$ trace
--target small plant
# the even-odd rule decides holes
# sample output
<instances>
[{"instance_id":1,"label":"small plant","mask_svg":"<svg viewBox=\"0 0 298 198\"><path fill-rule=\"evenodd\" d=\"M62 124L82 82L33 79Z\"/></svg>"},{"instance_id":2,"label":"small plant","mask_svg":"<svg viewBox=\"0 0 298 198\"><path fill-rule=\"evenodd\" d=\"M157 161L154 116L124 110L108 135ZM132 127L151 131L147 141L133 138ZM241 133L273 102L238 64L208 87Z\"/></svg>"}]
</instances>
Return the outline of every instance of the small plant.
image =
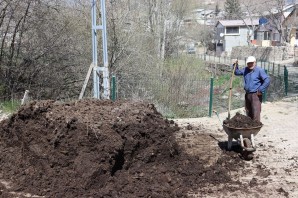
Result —
<instances>
[{"instance_id":1,"label":"small plant","mask_svg":"<svg viewBox=\"0 0 298 198\"><path fill-rule=\"evenodd\" d=\"M14 112L17 111L18 107L19 109L20 103L19 101L11 100L13 101L8 101L0 102L0 110L4 112L5 113L9 113L9 114Z\"/></svg>"}]
</instances>

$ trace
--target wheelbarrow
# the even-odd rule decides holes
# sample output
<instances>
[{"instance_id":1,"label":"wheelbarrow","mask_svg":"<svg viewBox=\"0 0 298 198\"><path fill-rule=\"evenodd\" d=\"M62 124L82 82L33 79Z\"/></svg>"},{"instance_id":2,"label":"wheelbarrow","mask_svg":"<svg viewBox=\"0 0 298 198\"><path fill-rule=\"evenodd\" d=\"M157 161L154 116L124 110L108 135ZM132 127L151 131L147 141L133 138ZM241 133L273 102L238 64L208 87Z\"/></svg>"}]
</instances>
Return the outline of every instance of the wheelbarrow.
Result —
<instances>
[{"instance_id":1,"label":"wheelbarrow","mask_svg":"<svg viewBox=\"0 0 298 198\"><path fill-rule=\"evenodd\" d=\"M256 149L254 138L258 133L262 127L264 125L256 126L258 127L244 128L238 128L230 127L225 124L222 125L224 130L228 136L228 150L231 150L232 146L232 142L234 138L236 140L241 143L240 144L243 152L242 154L243 154L245 158L252 158L252 153L257 150Z\"/></svg>"}]
</instances>

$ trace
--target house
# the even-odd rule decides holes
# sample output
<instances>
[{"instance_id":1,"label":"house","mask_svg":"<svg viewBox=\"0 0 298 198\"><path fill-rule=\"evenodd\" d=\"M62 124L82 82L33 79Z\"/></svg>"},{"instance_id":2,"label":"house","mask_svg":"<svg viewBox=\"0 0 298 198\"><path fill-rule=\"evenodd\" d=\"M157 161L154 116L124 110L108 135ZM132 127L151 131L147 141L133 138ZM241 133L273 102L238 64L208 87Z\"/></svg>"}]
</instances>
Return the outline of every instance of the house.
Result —
<instances>
[{"instance_id":1,"label":"house","mask_svg":"<svg viewBox=\"0 0 298 198\"><path fill-rule=\"evenodd\" d=\"M269 21L268 23L268 19L264 17L261 17L259 20L259 25L257 29L255 30L254 35L255 33L254 38L256 40L252 40L252 44L259 46L267 47L270 46L276 46L280 44L281 42L281 36L279 32L278 32L276 28L275 29Z\"/></svg>"},{"instance_id":2,"label":"house","mask_svg":"<svg viewBox=\"0 0 298 198\"><path fill-rule=\"evenodd\" d=\"M287 12L285 12L285 18L282 23L283 29L284 27L284 32L286 32L288 37L288 41L291 47L292 46L298 46L298 3L296 3L288 6Z\"/></svg>"},{"instance_id":3,"label":"house","mask_svg":"<svg viewBox=\"0 0 298 198\"><path fill-rule=\"evenodd\" d=\"M279 43L288 42L292 46L298 45L298 10L297 12L298 3L293 3L295 4L290 4L286 6L281 10L275 9L261 17L259 21L260 26L256 29L255 34L255 39L254 44L261 46L275 46L281 44Z\"/></svg>"},{"instance_id":4,"label":"house","mask_svg":"<svg viewBox=\"0 0 298 198\"><path fill-rule=\"evenodd\" d=\"M289 4L285 5L282 10L274 9L266 14L265 12L263 17L258 17L254 16L254 19L249 18L241 20L220 20L216 22L215 29L215 38L216 54L219 55L224 51L226 51L228 55L231 52L233 47L238 46L247 46L252 44L254 45L266 47L271 46L275 46L279 45L284 42L288 42L292 46L298 46L298 0L292 0Z\"/></svg>"},{"instance_id":5,"label":"house","mask_svg":"<svg viewBox=\"0 0 298 198\"><path fill-rule=\"evenodd\" d=\"M258 27L259 23L259 19L246 19L242 20L220 20L216 23L215 28L215 33L216 53L219 54L224 51L225 51L229 54L232 50L233 47L238 46L247 46L249 45L251 40L254 40L254 36L255 36L254 32L257 27Z\"/></svg>"}]
</instances>

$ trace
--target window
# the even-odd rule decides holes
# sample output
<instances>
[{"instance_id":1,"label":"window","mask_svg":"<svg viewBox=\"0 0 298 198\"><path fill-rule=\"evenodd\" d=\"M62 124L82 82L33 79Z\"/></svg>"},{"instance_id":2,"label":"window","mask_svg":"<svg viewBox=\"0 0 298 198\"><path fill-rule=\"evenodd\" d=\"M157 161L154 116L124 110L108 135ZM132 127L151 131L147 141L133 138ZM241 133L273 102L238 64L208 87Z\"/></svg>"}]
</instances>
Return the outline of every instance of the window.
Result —
<instances>
[{"instance_id":1,"label":"window","mask_svg":"<svg viewBox=\"0 0 298 198\"><path fill-rule=\"evenodd\" d=\"M276 41L280 41L280 34L278 33L273 33L272 40Z\"/></svg>"},{"instance_id":2,"label":"window","mask_svg":"<svg viewBox=\"0 0 298 198\"><path fill-rule=\"evenodd\" d=\"M226 27L226 34L239 34L239 27Z\"/></svg>"},{"instance_id":3,"label":"window","mask_svg":"<svg viewBox=\"0 0 298 198\"><path fill-rule=\"evenodd\" d=\"M264 40L264 36L263 32L257 32L257 40Z\"/></svg>"},{"instance_id":4,"label":"window","mask_svg":"<svg viewBox=\"0 0 298 198\"><path fill-rule=\"evenodd\" d=\"M264 40L271 40L271 37L270 32L266 31L264 33Z\"/></svg>"}]
</instances>

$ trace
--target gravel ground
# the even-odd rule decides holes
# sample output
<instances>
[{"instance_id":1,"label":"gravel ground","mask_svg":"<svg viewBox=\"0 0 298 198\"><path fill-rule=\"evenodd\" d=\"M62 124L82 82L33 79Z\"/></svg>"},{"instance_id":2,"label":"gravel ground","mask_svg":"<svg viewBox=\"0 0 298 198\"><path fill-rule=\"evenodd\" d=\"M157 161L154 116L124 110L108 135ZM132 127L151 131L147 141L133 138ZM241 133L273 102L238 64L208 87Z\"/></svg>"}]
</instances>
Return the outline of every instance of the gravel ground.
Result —
<instances>
[{"instance_id":1,"label":"gravel ground","mask_svg":"<svg viewBox=\"0 0 298 198\"><path fill-rule=\"evenodd\" d=\"M247 189L245 192L237 190L226 195L233 197L289 197L293 198L298 196L298 135L297 131L298 123L298 97L293 97L291 98L287 98L277 102L268 102L262 105L261 121L264 125L261 130L255 138L257 149L254 155L254 159L250 161L245 161L245 168L235 175L235 179L239 180L243 183L249 183L251 188ZM190 119L178 119L174 121L180 126L186 128L195 128L199 126L209 132L212 131L213 137L219 142L227 142L227 135L222 129L220 122L222 121L227 117L227 113L223 113L219 115L220 121L217 116ZM224 195L214 193L204 196L207 197L220 197ZM233 115L237 112L245 113L243 108L241 109L234 110L230 113ZM235 140L234 144L237 144Z\"/></svg>"}]
</instances>

